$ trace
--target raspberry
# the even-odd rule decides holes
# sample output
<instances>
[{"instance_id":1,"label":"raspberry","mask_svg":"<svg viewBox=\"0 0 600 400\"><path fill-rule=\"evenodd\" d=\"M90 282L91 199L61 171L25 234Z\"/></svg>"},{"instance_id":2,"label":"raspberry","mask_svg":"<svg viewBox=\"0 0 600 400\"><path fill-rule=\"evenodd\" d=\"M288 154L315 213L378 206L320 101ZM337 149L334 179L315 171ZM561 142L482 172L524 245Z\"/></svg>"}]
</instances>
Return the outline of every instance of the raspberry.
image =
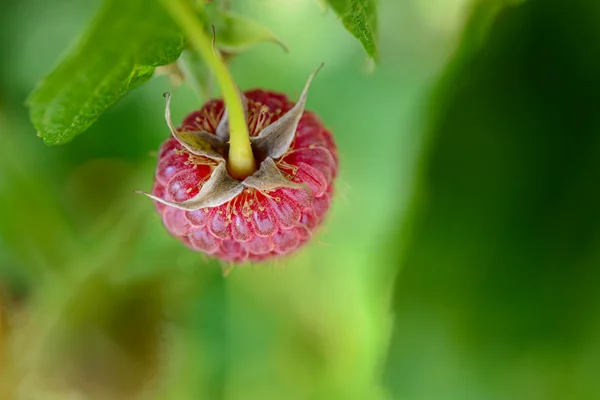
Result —
<instances>
[{"instance_id":1,"label":"raspberry","mask_svg":"<svg viewBox=\"0 0 600 400\"><path fill-rule=\"evenodd\" d=\"M338 171L337 149L333 137L314 113L304 110L307 91L314 74L308 80L298 103L293 103L283 94L258 89L245 92L242 97L246 112L251 144L259 169L243 180L232 179L227 170L229 129L226 109L222 100L215 98L187 116L179 128L175 129L170 122L169 101L168 93L166 116L172 135L160 148L152 194L145 193L152 198L167 230L191 249L231 263L255 262L292 253L305 244L322 221L330 205L333 192L333 183Z\"/></svg>"}]
</instances>

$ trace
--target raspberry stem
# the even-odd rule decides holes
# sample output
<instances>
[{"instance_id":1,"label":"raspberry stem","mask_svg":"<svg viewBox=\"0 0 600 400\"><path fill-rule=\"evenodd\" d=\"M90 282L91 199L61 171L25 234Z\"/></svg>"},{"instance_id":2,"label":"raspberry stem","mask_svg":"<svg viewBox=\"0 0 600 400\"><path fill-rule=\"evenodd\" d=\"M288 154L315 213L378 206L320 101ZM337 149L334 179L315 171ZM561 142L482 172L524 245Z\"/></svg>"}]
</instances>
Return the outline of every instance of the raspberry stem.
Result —
<instances>
[{"instance_id":1,"label":"raspberry stem","mask_svg":"<svg viewBox=\"0 0 600 400\"><path fill-rule=\"evenodd\" d=\"M225 63L213 50L210 38L206 35L203 25L194 8L188 0L162 0L163 4L174 20L186 34L189 41L195 49L205 60L214 74L221 90L228 113L230 132L230 143L229 156L227 160L227 168L229 173L233 178L242 179L250 175L256 171L256 165L249 138L249 133L239 92ZM203 7L203 3L198 1L198 7Z\"/></svg>"}]
</instances>

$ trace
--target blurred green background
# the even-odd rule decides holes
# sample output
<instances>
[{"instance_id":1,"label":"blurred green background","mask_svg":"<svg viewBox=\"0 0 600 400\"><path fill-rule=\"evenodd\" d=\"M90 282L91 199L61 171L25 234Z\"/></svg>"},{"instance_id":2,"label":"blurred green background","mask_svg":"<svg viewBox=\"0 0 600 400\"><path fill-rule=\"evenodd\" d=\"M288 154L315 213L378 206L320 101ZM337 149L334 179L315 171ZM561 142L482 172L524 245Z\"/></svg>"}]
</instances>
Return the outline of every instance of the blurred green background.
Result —
<instances>
[{"instance_id":1,"label":"blurred green background","mask_svg":"<svg viewBox=\"0 0 600 400\"><path fill-rule=\"evenodd\" d=\"M233 1L233 9L267 24L292 50L287 55L274 45L262 44L232 61L232 73L241 88L266 87L297 97L307 77L322 61L326 65L312 84L308 104L334 132L340 151L341 171L332 210L319 235L305 250L280 262L236 269L224 280L218 263L188 250L165 232L151 202L131 191L151 188L156 149L169 134L163 118L163 91L172 91L174 121L201 105L195 93L186 86L173 87L166 76L158 76L110 109L90 130L63 147L46 147L36 135L23 104L28 93L77 39L98 8L99 0L3 0L0 4L0 361L0 399L51 399L600 399L597 377L600 370L600 56L600 5L591 1L381 0L379 10L381 64L372 72L359 43L347 33L331 11L325 13L316 0Z\"/></svg>"}]
</instances>

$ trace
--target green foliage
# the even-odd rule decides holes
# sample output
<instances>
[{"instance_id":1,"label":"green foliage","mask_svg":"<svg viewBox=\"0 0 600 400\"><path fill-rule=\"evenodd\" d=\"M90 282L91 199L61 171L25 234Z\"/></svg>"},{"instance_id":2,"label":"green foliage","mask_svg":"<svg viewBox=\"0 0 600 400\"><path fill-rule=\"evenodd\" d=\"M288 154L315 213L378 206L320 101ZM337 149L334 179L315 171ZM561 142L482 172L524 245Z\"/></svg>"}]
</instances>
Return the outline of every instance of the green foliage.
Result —
<instances>
[{"instance_id":1,"label":"green foliage","mask_svg":"<svg viewBox=\"0 0 600 400\"><path fill-rule=\"evenodd\" d=\"M67 143L91 126L105 110L112 106L131 90L150 79L156 67L176 62L184 49L184 38L180 30L170 18L158 0L133 0L129 1L105 0L101 12L78 44L66 54L61 63L39 83L27 100L33 125L46 144L54 145ZM258 43L271 42L278 44L287 51L286 47L270 29L251 19L234 14L216 4L209 4L198 9L198 16L203 19L205 28L214 27L216 48L226 54L236 54ZM360 40L367 52L373 59L377 59L376 30L376 8L374 0L328 0L331 6L341 18L347 29ZM210 73L195 56L185 57L181 65L188 79L204 96L210 93Z\"/></svg>"},{"instance_id":2,"label":"green foliage","mask_svg":"<svg viewBox=\"0 0 600 400\"><path fill-rule=\"evenodd\" d=\"M66 143L85 130L108 108L114 104L133 88L151 77L156 66L168 64L175 61L183 50L184 40L178 28L168 17L158 2L154 0L106 0L101 12L91 27L77 46L69 52L57 68L46 77L31 94L27 102L30 108L30 116L37 131L47 144L53 145Z\"/></svg>"},{"instance_id":3,"label":"green foliage","mask_svg":"<svg viewBox=\"0 0 600 400\"><path fill-rule=\"evenodd\" d=\"M600 397L596 378L584 371L599 371L600 293L596 288L600 278L600 207L600 140L597 107L600 90L600 42L596 18L600 5L590 2L575 3L568 14L561 11L558 0L531 0L519 6L504 8L496 17L482 46L467 46L446 74L423 165L418 201L413 204L410 237L399 260L394 302L395 329L390 348L387 379L395 399L450 398L511 399L551 398L587 399ZM475 18L491 15L477 11ZM466 28L482 25L473 21ZM472 36L469 43L479 42Z\"/></svg>"},{"instance_id":4,"label":"green foliage","mask_svg":"<svg viewBox=\"0 0 600 400\"><path fill-rule=\"evenodd\" d=\"M257 265L236 270L223 280L218 264L188 250L165 232L152 204L130 191L150 188L155 160L144 156L167 136L160 93L169 89L166 79L152 79L90 128L98 133L83 136L70 145L47 149L34 136L23 105L25 95L88 13L89 2L8 0L0 1L0 38L0 52L10 61L0 64L0 399L27 398L42 400L81 398L119 400L119 394L128 399L405 399L599 399L597 373L600 368L600 212L600 143L598 114L600 57L599 2L573 2L567 14L557 0L530 0L522 6L495 8L505 0L478 0L457 49L450 2L443 0L418 8L412 1L381 0L382 54L388 55L374 76L365 77L356 67L365 54L330 14L324 17L311 5L289 19L280 17L296 10L298 2L277 1L281 10L233 0L232 9L267 23L294 50L289 57L268 45L234 60L230 68L241 88L269 87L294 97L307 72L322 61L336 70L325 68L308 105L333 129L343 160L331 215L311 246L277 265ZM176 120L201 104L187 87L174 91L173 115ZM415 184L418 188L408 226L397 235L389 235L400 223ZM453 54L432 101L424 105L449 53ZM384 358L390 396L379 387ZM400 270L391 300L392 276ZM224 29L216 27L217 49ZM331 23L313 24L321 18L331 18ZM420 133L427 126L425 148ZM127 23L139 24L139 15Z\"/></svg>"},{"instance_id":5,"label":"green foliage","mask_svg":"<svg viewBox=\"0 0 600 400\"><path fill-rule=\"evenodd\" d=\"M331 6L341 19L345 27L358 39L359 39L368 55L376 61L378 60L377 25L377 0L327 0L328 4Z\"/></svg>"},{"instance_id":6,"label":"green foliage","mask_svg":"<svg viewBox=\"0 0 600 400\"><path fill-rule=\"evenodd\" d=\"M214 25L216 35L215 39L217 48L226 52L233 53L238 53L245 50L254 45L265 42L272 42L279 45L287 52L287 46L277 38L277 36L267 27L251 19L223 10L212 7L206 7L208 19L205 26Z\"/></svg>"},{"instance_id":7,"label":"green foliage","mask_svg":"<svg viewBox=\"0 0 600 400\"><path fill-rule=\"evenodd\" d=\"M206 33L214 36L214 47L226 61L260 43L269 42L279 45L287 52L288 48L270 29L254 20L231 12L225 8L223 3L213 2L200 7L198 13L203 23ZM185 77L186 83L193 87L202 99L213 97L214 81L209 67L196 51L191 49L185 49L179 60L179 65Z\"/></svg>"}]
</instances>

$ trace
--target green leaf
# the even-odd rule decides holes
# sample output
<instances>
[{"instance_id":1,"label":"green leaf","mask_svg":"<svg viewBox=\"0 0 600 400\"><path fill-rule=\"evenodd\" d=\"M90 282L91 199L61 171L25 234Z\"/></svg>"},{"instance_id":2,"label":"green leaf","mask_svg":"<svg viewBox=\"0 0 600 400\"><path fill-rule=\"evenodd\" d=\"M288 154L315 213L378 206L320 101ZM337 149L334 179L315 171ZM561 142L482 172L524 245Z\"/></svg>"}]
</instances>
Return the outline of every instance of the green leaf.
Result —
<instances>
[{"instance_id":1,"label":"green leaf","mask_svg":"<svg viewBox=\"0 0 600 400\"><path fill-rule=\"evenodd\" d=\"M376 0L326 0L327 2L338 15L341 19L346 29L359 39L368 55L376 61L378 60L377 25L377 7Z\"/></svg>"},{"instance_id":2,"label":"green leaf","mask_svg":"<svg viewBox=\"0 0 600 400\"><path fill-rule=\"evenodd\" d=\"M215 43L218 49L228 53L232 53L236 54L246 50L254 45L266 42L271 42L279 45L287 52L288 48L270 29L256 21L253 20L212 5L208 5L201 14L207 27L215 26Z\"/></svg>"},{"instance_id":3,"label":"green leaf","mask_svg":"<svg viewBox=\"0 0 600 400\"><path fill-rule=\"evenodd\" d=\"M272 42L279 45L287 52L288 48L283 42L279 40L271 30L259 23L250 19L231 13L223 12L215 25L217 46L221 49L228 52L237 53L259 43L268 42Z\"/></svg>"},{"instance_id":4,"label":"green leaf","mask_svg":"<svg viewBox=\"0 0 600 400\"><path fill-rule=\"evenodd\" d=\"M394 324L385 376L391 399L428 398L531 399L531 386L522 384L524 376L535 370L536 393L552 393L554 398L600 398L600 388L594 380L575 372L590 368L589 354L594 354L594 370L598 370L600 295L600 207L600 120L598 116L600 34L598 30L599 2L575 2L567 14L561 10L562 0L530 0L520 5L499 8L495 1L477 1L461 45L440 84L434 103L425 106L433 118L426 132L419 182L407 222L396 237L397 275L393 304Z\"/></svg>"},{"instance_id":5,"label":"green leaf","mask_svg":"<svg viewBox=\"0 0 600 400\"><path fill-rule=\"evenodd\" d=\"M179 57L185 41L179 29L170 19L157 0L106 0L97 18L78 44L48 76L42 80L27 100L33 124L46 144L53 145L66 143L85 130L108 108L113 105L128 92L151 77L156 66L172 63Z\"/></svg>"}]
</instances>

